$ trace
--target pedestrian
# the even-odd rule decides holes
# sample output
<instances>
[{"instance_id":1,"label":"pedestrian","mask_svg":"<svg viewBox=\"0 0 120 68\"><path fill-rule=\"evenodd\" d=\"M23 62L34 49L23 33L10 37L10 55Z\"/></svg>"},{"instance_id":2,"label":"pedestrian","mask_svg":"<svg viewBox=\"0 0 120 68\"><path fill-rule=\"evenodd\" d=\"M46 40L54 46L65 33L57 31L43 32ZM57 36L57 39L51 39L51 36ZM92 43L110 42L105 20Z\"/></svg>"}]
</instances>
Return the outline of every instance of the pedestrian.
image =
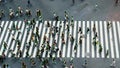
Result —
<instances>
[{"instance_id":1,"label":"pedestrian","mask_svg":"<svg viewBox=\"0 0 120 68\"><path fill-rule=\"evenodd\" d=\"M28 5L32 4L31 3L30 0L27 1Z\"/></svg>"},{"instance_id":2,"label":"pedestrian","mask_svg":"<svg viewBox=\"0 0 120 68\"><path fill-rule=\"evenodd\" d=\"M75 24L74 23L74 20L72 15L71 17L71 25Z\"/></svg>"},{"instance_id":3,"label":"pedestrian","mask_svg":"<svg viewBox=\"0 0 120 68\"><path fill-rule=\"evenodd\" d=\"M75 0L72 0L73 6L75 4Z\"/></svg>"},{"instance_id":4,"label":"pedestrian","mask_svg":"<svg viewBox=\"0 0 120 68\"><path fill-rule=\"evenodd\" d=\"M60 58L62 58L62 54L61 50L59 50L59 54Z\"/></svg>"},{"instance_id":5,"label":"pedestrian","mask_svg":"<svg viewBox=\"0 0 120 68\"><path fill-rule=\"evenodd\" d=\"M74 68L73 64L70 64L70 68Z\"/></svg>"},{"instance_id":6,"label":"pedestrian","mask_svg":"<svg viewBox=\"0 0 120 68\"><path fill-rule=\"evenodd\" d=\"M79 29L78 34L80 32L81 34L82 30L80 26Z\"/></svg>"},{"instance_id":7,"label":"pedestrian","mask_svg":"<svg viewBox=\"0 0 120 68\"><path fill-rule=\"evenodd\" d=\"M31 60L31 68L34 68L36 64L34 60Z\"/></svg>"},{"instance_id":8,"label":"pedestrian","mask_svg":"<svg viewBox=\"0 0 120 68\"><path fill-rule=\"evenodd\" d=\"M110 28L112 24L113 23L107 22L107 29L111 29Z\"/></svg>"},{"instance_id":9,"label":"pedestrian","mask_svg":"<svg viewBox=\"0 0 120 68\"><path fill-rule=\"evenodd\" d=\"M0 13L0 19L4 18L2 17L5 16L4 11L5 10L1 10Z\"/></svg>"},{"instance_id":10,"label":"pedestrian","mask_svg":"<svg viewBox=\"0 0 120 68\"><path fill-rule=\"evenodd\" d=\"M61 38L64 38L64 32L62 32Z\"/></svg>"},{"instance_id":11,"label":"pedestrian","mask_svg":"<svg viewBox=\"0 0 120 68\"><path fill-rule=\"evenodd\" d=\"M16 28L16 27L15 23L13 23L12 28L14 31Z\"/></svg>"},{"instance_id":12,"label":"pedestrian","mask_svg":"<svg viewBox=\"0 0 120 68\"><path fill-rule=\"evenodd\" d=\"M87 34L90 30L87 26Z\"/></svg>"},{"instance_id":13,"label":"pedestrian","mask_svg":"<svg viewBox=\"0 0 120 68\"><path fill-rule=\"evenodd\" d=\"M117 6L119 2L119 0L115 0L115 5Z\"/></svg>"},{"instance_id":14,"label":"pedestrian","mask_svg":"<svg viewBox=\"0 0 120 68\"><path fill-rule=\"evenodd\" d=\"M74 53L78 52L77 51L77 46L78 48L77 41L74 47Z\"/></svg>"},{"instance_id":15,"label":"pedestrian","mask_svg":"<svg viewBox=\"0 0 120 68\"><path fill-rule=\"evenodd\" d=\"M70 63L73 63L73 57L70 58Z\"/></svg>"},{"instance_id":16,"label":"pedestrian","mask_svg":"<svg viewBox=\"0 0 120 68\"><path fill-rule=\"evenodd\" d=\"M82 66L85 68L86 68L87 64L87 60L85 60L85 62Z\"/></svg>"},{"instance_id":17,"label":"pedestrian","mask_svg":"<svg viewBox=\"0 0 120 68\"><path fill-rule=\"evenodd\" d=\"M74 42L74 39L72 35L70 35L71 37L70 38L71 42Z\"/></svg>"},{"instance_id":18,"label":"pedestrian","mask_svg":"<svg viewBox=\"0 0 120 68\"><path fill-rule=\"evenodd\" d=\"M63 60L63 66L66 67L67 66L66 61L67 60Z\"/></svg>"},{"instance_id":19,"label":"pedestrian","mask_svg":"<svg viewBox=\"0 0 120 68\"><path fill-rule=\"evenodd\" d=\"M56 12L53 12L54 20L57 15Z\"/></svg>"},{"instance_id":20,"label":"pedestrian","mask_svg":"<svg viewBox=\"0 0 120 68\"><path fill-rule=\"evenodd\" d=\"M109 54L107 49L105 56L106 59L108 55Z\"/></svg>"},{"instance_id":21,"label":"pedestrian","mask_svg":"<svg viewBox=\"0 0 120 68\"><path fill-rule=\"evenodd\" d=\"M15 56L14 51L10 49L9 52L11 53L11 57L14 57Z\"/></svg>"},{"instance_id":22,"label":"pedestrian","mask_svg":"<svg viewBox=\"0 0 120 68\"><path fill-rule=\"evenodd\" d=\"M45 33L43 40L43 45L45 43L47 38L46 34Z\"/></svg>"},{"instance_id":23,"label":"pedestrian","mask_svg":"<svg viewBox=\"0 0 120 68\"><path fill-rule=\"evenodd\" d=\"M66 27L68 28L66 28L69 33L69 24L67 23Z\"/></svg>"},{"instance_id":24,"label":"pedestrian","mask_svg":"<svg viewBox=\"0 0 120 68\"><path fill-rule=\"evenodd\" d=\"M8 45L6 44L8 43L4 42L4 46L3 44L5 50L6 50Z\"/></svg>"},{"instance_id":25,"label":"pedestrian","mask_svg":"<svg viewBox=\"0 0 120 68\"><path fill-rule=\"evenodd\" d=\"M82 44L82 37L80 37L79 40L79 44Z\"/></svg>"},{"instance_id":26,"label":"pedestrian","mask_svg":"<svg viewBox=\"0 0 120 68\"><path fill-rule=\"evenodd\" d=\"M47 20L47 27L50 27L50 24Z\"/></svg>"},{"instance_id":27,"label":"pedestrian","mask_svg":"<svg viewBox=\"0 0 120 68\"><path fill-rule=\"evenodd\" d=\"M38 8L36 11L37 17L41 16L41 12Z\"/></svg>"},{"instance_id":28,"label":"pedestrian","mask_svg":"<svg viewBox=\"0 0 120 68\"><path fill-rule=\"evenodd\" d=\"M102 47L100 43L99 48L99 53L100 55L102 51Z\"/></svg>"},{"instance_id":29,"label":"pedestrian","mask_svg":"<svg viewBox=\"0 0 120 68\"><path fill-rule=\"evenodd\" d=\"M68 21L69 18L68 15L67 11L64 12L65 16L65 22Z\"/></svg>"},{"instance_id":30,"label":"pedestrian","mask_svg":"<svg viewBox=\"0 0 120 68\"><path fill-rule=\"evenodd\" d=\"M22 51L20 49L19 53L19 57L22 58Z\"/></svg>"},{"instance_id":31,"label":"pedestrian","mask_svg":"<svg viewBox=\"0 0 120 68\"><path fill-rule=\"evenodd\" d=\"M23 62L22 63L22 68L27 68L26 64Z\"/></svg>"},{"instance_id":32,"label":"pedestrian","mask_svg":"<svg viewBox=\"0 0 120 68\"><path fill-rule=\"evenodd\" d=\"M26 9L26 13L25 13L29 18L31 15L31 11L28 9Z\"/></svg>"},{"instance_id":33,"label":"pedestrian","mask_svg":"<svg viewBox=\"0 0 120 68\"><path fill-rule=\"evenodd\" d=\"M115 68L117 66L115 65L116 63L115 59L113 59L111 64L110 67Z\"/></svg>"},{"instance_id":34,"label":"pedestrian","mask_svg":"<svg viewBox=\"0 0 120 68\"><path fill-rule=\"evenodd\" d=\"M95 34L96 30L96 27L94 23L93 27L93 31Z\"/></svg>"},{"instance_id":35,"label":"pedestrian","mask_svg":"<svg viewBox=\"0 0 120 68\"><path fill-rule=\"evenodd\" d=\"M6 68L6 64L3 64L2 68Z\"/></svg>"},{"instance_id":36,"label":"pedestrian","mask_svg":"<svg viewBox=\"0 0 120 68\"><path fill-rule=\"evenodd\" d=\"M98 35L96 31L95 33L95 37L98 37Z\"/></svg>"},{"instance_id":37,"label":"pedestrian","mask_svg":"<svg viewBox=\"0 0 120 68\"><path fill-rule=\"evenodd\" d=\"M6 68L12 68L7 64L6 64Z\"/></svg>"},{"instance_id":38,"label":"pedestrian","mask_svg":"<svg viewBox=\"0 0 120 68\"><path fill-rule=\"evenodd\" d=\"M38 17L38 21L41 22L43 22L43 18L42 15Z\"/></svg>"}]
</instances>

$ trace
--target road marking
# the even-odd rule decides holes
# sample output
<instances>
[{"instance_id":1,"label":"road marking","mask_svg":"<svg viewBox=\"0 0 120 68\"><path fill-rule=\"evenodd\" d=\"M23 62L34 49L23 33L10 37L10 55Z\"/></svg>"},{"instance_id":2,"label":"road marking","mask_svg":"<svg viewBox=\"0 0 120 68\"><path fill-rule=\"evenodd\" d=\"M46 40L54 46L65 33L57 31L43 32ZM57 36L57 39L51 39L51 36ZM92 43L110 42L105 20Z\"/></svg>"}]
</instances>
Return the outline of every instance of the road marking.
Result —
<instances>
[{"instance_id":1,"label":"road marking","mask_svg":"<svg viewBox=\"0 0 120 68\"><path fill-rule=\"evenodd\" d=\"M35 24L35 26L32 31L33 31L32 34L33 32L33 36L31 36L31 38L32 42L31 40L32 43L30 47L29 52L30 57L34 58L33 57L33 53L32 53L34 49L35 45L34 44L34 40L36 39L32 40L32 37L35 38L35 33L34 35L35 31L35 27L36 28L38 24ZM27 32L26 31L26 33L27 33Z\"/></svg>"},{"instance_id":2,"label":"road marking","mask_svg":"<svg viewBox=\"0 0 120 68\"><path fill-rule=\"evenodd\" d=\"M4 46L4 43L1 45L0 55L2 55L4 48L3 44ZM7 33L3 42L8 43L5 41L7 41L9 32L7 32ZM10 25L9 26L10 28ZM7 45L7 47L8 47L8 46Z\"/></svg>"},{"instance_id":3,"label":"road marking","mask_svg":"<svg viewBox=\"0 0 120 68\"><path fill-rule=\"evenodd\" d=\"M17 46L18 45L15 45L16 40L18 35L18 33L15 29L14 32L15 30L15 35L11 37L14 37L16 39L12 41L14 42L12 42L10 50L14 50L15 53L17 53L17 49L18 51ZM16 25L17 23L19 28L20 26L22 24L17 21L14 22ZM11 57L11 53L9 53L8 57ZM15 46L15 50L14 48Z\"/></svg>"},{"instance_id":4,"label":"road marking","mask_svg":"<svg viewBox=\"0 0 120 68\"><path fill-rule=\"evenodd\" d=\"M36 57L37 47L38 45L35 46L35 44L34 43L33 56L32 57L35 58ZM36 34L36 31L37 30L36 27L39 27L39 25L38 25L39 21L36 21L35 31L34 32ZM36 37L36 38L38 38ZM37 41L38 42L38 40ZM34 42L35 43L35 42Z\"/></svg>"},{"instance_id":5,"label":"road marking","mask_svg":"<svg viewBox=\"0 0 120 68\"><path fill-rule=\"evenodd\" d=\"M73 52L72 53L72 57L75 57L77 51L78 50L74 51L74 47L76 46L76 41L77 43L76 39L77 26L77 21L74 21L74 31L73 35L74 41L72 48ZM78 45L79 44L77 44L77 45Z\"/></svg>"},{"instance_id":6,"label":"road marking","mask_svg":"<svg viewBox=\"0 0 120 68\"><path fill-rule=\"evenodd\" d=\"M93 42L94 33L93 30L92 31L91 34L92 32L91 37L91 41L92 39L91 44L91 49L92 47L91 51L92 49L91 55L92 53L91 57L94 58L95 56L95 54ZM92 28L93 29L94 21L91 21L91 30Z\"/></svg>"},{"instance_id":7,"label":"road marking","mask_svg":"<svg viewBox=\"0 0 120 68\"><path fill-rule=\"evenodd\" d=\"M86 43L87 43L86 49L87 49L86 53L86 57L89 58L90 50L90 32L91 30L90 29L90 21L85 22L87 23L87 28L89 28L90 31L89 32L87 34L87 39Z\"/></svg>"},{"instance_id":8,"label":"road marking","mask_svg":"<svg viewBox=\"0 0 120 68\"><path fill-rule=\"evenodd\" d=\"M105 45L103 39L103 25L102 27L103 22L101 21L99 22L100 26L99 25L100 29L100 39L101 43L100 41L102 48L102 54L101 52L102 58L106 57L104 56L105 50L104 52Z\"/></svg>"},{"instance_id":9,"label":"road marking","mask_svg":"<svg viewBox=\"0 0 120 68\"><path fill-rule=\"evenodd\" d=\"M99 52L99 44L100 43L96 44L96 57L99 58L100 57ZM98 27L98 21L95 21L96 27L96 32L98 33L99 32ZM97 36L96 41L100 42L99 41L100 36L98 34L98 38Z\"/></svg>"},{"instance_id":10,"label":"road marking","mask_svg":"<svg viewBox=\"0 0 120 68\"><path fill-rule=\"evenodd\" d=\"M86 33L85 26L86 28L85 23L85 21L82 21L83 31L82 29L83 33L83 38L84 36L82 43L82 58L86 57L85 56L85 31Z\"/></svg>"},{"instance_id":11,"label":"road marking","mask_svg":"<svg viewBox=\"0 0 120 68\"><path fill-rule=\"evenodd\" d=\"M60 57L59 52L60 54L62 44L62 40L61 36L63 31L64 24L62 20L61 25L62 25L60 29L60 33L59 37L60 35L59 44L59 48L58 55L56 56Z\"/></svg>"},{"instance_id":12,"label":"road marking","mask_svg":"<svg viewBox=\"0 0 120 68\"><path fill-rule=\"evenodd\" d=\"M2 44L3 36L4 38L5 32L6 32L9 21L7 21L6 20L5 25L3 28L4 28L1 36L0 43L1 44Z\"/></svg>"},{"instance_id":13,"label":"road marking","mask_svg":"<svg viewBox=\"0 0 120 68\"><path fill-rule=\"evenodd\" d=\"M113 23L113 30L114 36L115 46L116 58L119 58L119 53L118 44L117 37L117 33L116 30L117 32L116 27L115 23L117 22L113 22L112 25Z\"/></svg>"},{"instance_id":14,"label":"road marking","mask_svg":"<svg viewBox=\"0 0 120 68\"><path fill-rule=\"evenodd\" d=\"M80 31L78 34L77 40L78 38L78 42L76 43L78 43L77 52L77 58L81 57L80 56L80 45L82 44L79 43L80 33ZM78 21L78 31L79 31L79 27L81 27L81 21Z\"/></svg>"},{"instance_id":15,"label":"road marking","mask_svg":"<svg viewBox=\"0 0 120 68\"><path fill-rule=\"evenodd\" d=\"M9 30L10 36L8 42L8 48L11 48L10 47L10 45L12 38L11 32ZM9 29L12 27L13 21L9 22L11 23ZM7 49L5 52L5 55L7 55L9 49Z\"/></svg>"},{"instance_id":16,"label":"road marking","mask_svg":"<svg viewBox=\"0 0 120 68\"><path fill-rule=\"evenodd\" d=\"M104 23L104 27L105 33L104 31L105 35L105 40L106 46L106 50L108 50L108 54L107 58L109 58L109 49L108 45L109 47L108 42L108 36L107 25L106 26L107 22L106 21L102 22Z\"/></svg>"}]
</instances>

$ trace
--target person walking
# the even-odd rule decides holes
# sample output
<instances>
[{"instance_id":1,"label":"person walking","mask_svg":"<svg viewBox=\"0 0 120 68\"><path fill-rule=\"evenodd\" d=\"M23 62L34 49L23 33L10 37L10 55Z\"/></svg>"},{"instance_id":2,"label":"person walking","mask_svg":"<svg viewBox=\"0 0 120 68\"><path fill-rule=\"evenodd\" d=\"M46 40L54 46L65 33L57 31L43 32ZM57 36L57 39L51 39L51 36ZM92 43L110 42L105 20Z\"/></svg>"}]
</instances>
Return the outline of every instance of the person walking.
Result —
<instances>
[{"instance_id":1,"label":"person walking","mask_svg":"<svg viewBox=\"0 0 120 68\"><path fill-rule=\"evenodd\" d=\"M100 43L99 48L99 53L101 56L102 50L102 45Z\"/></svg>"},{"instance_id":2,"label":"person walking","mask_svg":"<svg viewBox=\"0 0 120 68\"><path fill-rule=\"evenodd\" d=\"M117 6L119 2L119 0L115 0L115 5Z\"/></svg>"},{"instance_id":3,"label":"person walking","mask_svg":"<svg viewBox=\"0 0 120 68\"><path fill-rule=\"evenodd\" d=\"M117 66L115 65L116 63L115 59L113 59L111 64L110 67L115 68Z\"/></svg>"},{"instance_id":4,"label":"person walking","mask_svg":"<svg viewBox=\"0 0 120 68\"><path fill-rule=\"evenodd\" d=\"M86 68L87 64L87 60L86 59L84 64L82 64L83 68Z\"/></svg>"},{"instance_id":5,"label":"person walking","mask_svg":"<svg viewBox=\"0 0 120 68\"><path fill-rule=\"evenodd\" d=\"M32 4L31 3L30 0L27 0L28 5Z\"/></svg>"},{"instance_id":6,"label":"person walking","mask_svg":"<svg viewBox=\"0 0 120 68\"><path fill-rule=\"evenodd\" d=\"M73 6L75 4L75 0L72 0Z\"/></svg>"},{"instance_id":7,"label":"person walking","mask_svg":"<svg viewBox=\"0 0 120 68\"><path fill-rule=\"evenodd\" d=\"M107 49L105 56L106 59L108 55L109 54Z\"/></svg>"},{"instance_id":8,"label":"person walking","mask_svg":"<svg viewBox=\"0 0 120 68\"><path fill-rule=\"evenodd\" d=\"M65 16L65 24L66 22L67 21L69 20L68 13L67 11L64 12Z\"/></svg>"}]
</instances>

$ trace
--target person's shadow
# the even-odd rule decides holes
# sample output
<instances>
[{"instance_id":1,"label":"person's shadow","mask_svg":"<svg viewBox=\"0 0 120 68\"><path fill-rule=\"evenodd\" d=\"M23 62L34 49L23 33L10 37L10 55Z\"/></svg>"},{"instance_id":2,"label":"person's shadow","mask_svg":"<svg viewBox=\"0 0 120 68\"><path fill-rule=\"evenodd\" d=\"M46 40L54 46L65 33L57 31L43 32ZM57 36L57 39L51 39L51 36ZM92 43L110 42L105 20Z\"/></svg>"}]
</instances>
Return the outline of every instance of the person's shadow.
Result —
<instances>
[{"instance_id":1,"label":"person's shadow","mask_svg":"<svg viewBox=\"0 0 120 68\"><path fill-rule=\"evenodd\" d=\"M28 6L26 7L30 7L28 8L32 7L32 4L31 3L26 5Z\"/></svg>"}]
</instances>

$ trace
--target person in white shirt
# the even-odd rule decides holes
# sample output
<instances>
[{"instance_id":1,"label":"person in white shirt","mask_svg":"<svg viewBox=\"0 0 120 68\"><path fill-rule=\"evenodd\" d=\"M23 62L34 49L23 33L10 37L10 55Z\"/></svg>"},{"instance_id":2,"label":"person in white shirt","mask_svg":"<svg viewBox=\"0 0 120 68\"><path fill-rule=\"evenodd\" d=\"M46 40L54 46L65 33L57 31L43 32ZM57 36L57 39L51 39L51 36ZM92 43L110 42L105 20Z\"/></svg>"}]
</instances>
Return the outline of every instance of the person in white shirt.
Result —
<instances>
[{"instance_id":1,"label":"person in white shirt","mask_svg":"<svg viewBox=\"0 0 120 68\"><path fill-rule=\"evenodd\" d=\"M111 67L116 67L116 62L114 58L110 66Z\"/></svg>"}]
</instances>

